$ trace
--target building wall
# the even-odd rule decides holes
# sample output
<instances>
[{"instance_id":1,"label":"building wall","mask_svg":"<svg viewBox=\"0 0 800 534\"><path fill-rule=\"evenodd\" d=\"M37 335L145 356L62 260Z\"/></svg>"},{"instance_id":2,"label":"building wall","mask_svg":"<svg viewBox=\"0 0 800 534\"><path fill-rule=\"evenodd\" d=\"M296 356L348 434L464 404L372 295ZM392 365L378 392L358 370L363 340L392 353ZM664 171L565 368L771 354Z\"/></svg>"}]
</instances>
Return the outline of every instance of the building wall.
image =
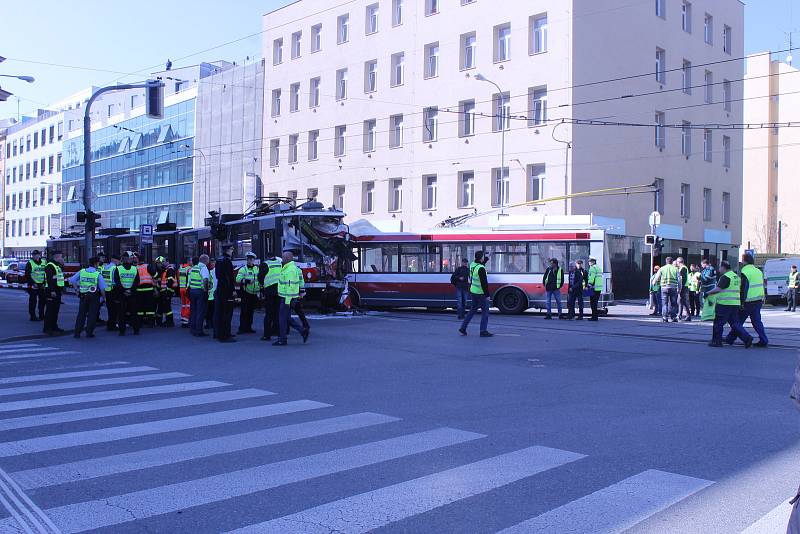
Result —
<instances>
[{"instance_id":1,"label":"building wall","mask_svg":"<svg viewBox=\"0 0 800 534\"><path fill-rule=\"evenodd\" d=\"M5 198L5 180L6 148L6 132L4 128L0 130L0 198ZM4 201L0 203L0 257L5 257L5 203Z\"/></svg>"}]
</instances>

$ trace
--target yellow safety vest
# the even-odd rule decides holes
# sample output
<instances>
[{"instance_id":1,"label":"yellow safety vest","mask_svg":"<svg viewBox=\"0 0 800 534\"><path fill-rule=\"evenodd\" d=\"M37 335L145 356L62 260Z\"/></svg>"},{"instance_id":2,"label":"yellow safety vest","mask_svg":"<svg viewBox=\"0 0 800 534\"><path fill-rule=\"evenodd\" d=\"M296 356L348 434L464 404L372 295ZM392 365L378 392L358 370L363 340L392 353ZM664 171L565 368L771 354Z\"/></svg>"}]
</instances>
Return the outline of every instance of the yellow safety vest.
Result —
<instances>
[{"instance_id":1,"label":"yellow safety vest","mask_svg":"<svg viewBox=\"0 0 800 534\"><path fill-rule=\"evenodd\" d=\"M201 268L199 264L194 266L190 269L189 276L189 289L203 289L203 279L201 275Z\"/></svg>"},{"instance_id":2,"label":"yellow safety vest","mask_svg":"<svg viewBox=\"0 0 800 534\"><path fill-rule=\"evenodd\" d=\"M132 265L127 268L123 265L119 265L116 269L119 274L120 284L123 289L131 289L134 283L137 273L137 268Z\"/></svg>"},{"instance_id":3,"label":"yellow safety vest","mask_svg":"<svg viewBox=\"0 0 800 534\"><path fill-rule=\"evenodd\" d=\"M789 289L793 289L797 287L798 276L800 276L800 272L789 273Z\"/></svg>"},{"instance_id":4,"label":"yellow safety vest","mask_svg":"<svg viewBox=\"0 0 800 534\"><path fill-rule=\"evenodd\" d=\"M753 265L747 264L741 268L741 275L747 279L748 283L748 290L744 300L747 302L755 302L762 301L765 295L764 288L764 277L762 271Z\"/></svg>"},{"instance_id":5,"label":"yellow safety vest","mask_svg":"<svg viewBox=\"0 0 800 534\"><path fill-rule=\"evenodd\" d=\"M243 283L245 291L250 294L258 294L260 287L258 280L258 267L254 266L251 268L246 265L237 270L236 283L239 284Z\"/></svg>"},{"instance_id":6,"label":"yellow safety vest","mask_svg":"<svg viewBox=\"0 0 800 534\"><path fill-rule=\"evenodd\" d=\"M54 269L56 274L55 279L56 277L56 286L62 288L65 286L65 281L63 272L61 268L57 263L50 262L46 265L52 266Z\"/></svg>"},{"instance_id":7,"label":"yellow safety vest","mask_svg":"<svg viewBox=\"0 0 800 534\"><path fill-rule=\"evenodd\" d=\"M278 259L274 259L270 260L266 260L266 264L269 269L264 279L263 283L265 288L278 284L279 279L280 275L280 271L282 266L282 261Z\"/></svg>"},{"instance_id":8,"label":"yellow safety vest","mask_svg":"<svg viewBox=\"0 0 800 534\"><path fill-rule=\"evenodd\" d=\"M80 294L94 293L98 290L100 274L98 271L90 272L86 269L82 269L79 273L79 290Z\"/></svg>"},{"instance_id":9,"label":"yellow safety vest","mask_svg":"<svg viewBox=\"0 0 800 534\"><path fill-rule=\"evenodd\" d=\"M732 271L728 271L722 276L728 278L730 281L728 288L724 289L718 294L717 305L732 306L740 307L741 303L740 289L741 283L739 277Z\"/></svg>"},{"instance_id":10,"label":"yellow safety vest","mask_svg":"<svg viewBox=\"0 0 800 534\"><path fill-rule=\"evenodd\" d=\"M482 268L485 272L485 266L482 264L476 262L472 262L470 266L470 277L471 281L470 292L471 294L480 295L484 294L483 288L481 284L480 277L480 271Z\"/></svg>"},{"instance_id":11,"label":"yellow safety vest","mask_svg":"<svg viewBox=\"0 0 800 534\"><path fill-rule=\"evenodd\" d=\"M114 284L114 278L113 274L117 266L112 263L110 264L103 265L101 271L107 290L112 289Z\"/></svg>"},{"instance_id":12,"label":"yellow safety vest","mask_svg":"<svg viewBox=\"0 0 800 534\"><path fill-rule=\"evenodd\" d=\"M279 297L283 298L286 304L290 303L292 299L299 297L300 292L300 288L303 284L303 277L301 269L296 266L295 262L291 261L281 267L278 283L278 291Z\"/></svg>"},{"instance_id":13,"label":"yellow safety vest","mask_svg":"<svg viewBox=\"0 0 800 534\"><path fill-rule=\"evenodd\" d=\"M31 277L32 281L36 284L43 284L45 281L45 268L47 264L44 260L40 260L38 263L32 259L28 262L31 267Z\"/></svg>"},{"instance_id":14,"label":"yellow safety vest","mask_svg":"<svg viewBox=\"0 0 800 534\"><path fill-rule=\"evenodd\" d=\"M589 267L588 276L588 283L593 286L595 292L602 292L603 288L603 281L602 272L596 264Z\"/></svg>"},{"instance_id":15,"label":"yellow safety vest","mask_svg":"<svg viewBox=\"0 0 800 534\"><path fill-rule=\"evenodd\" d=\"M678 279L678 271L676 267L672 264L668 264L661 267L660 272L660 278L662 287L667 286L673 286L677 285Z\"/></svg>"}]
</instances>

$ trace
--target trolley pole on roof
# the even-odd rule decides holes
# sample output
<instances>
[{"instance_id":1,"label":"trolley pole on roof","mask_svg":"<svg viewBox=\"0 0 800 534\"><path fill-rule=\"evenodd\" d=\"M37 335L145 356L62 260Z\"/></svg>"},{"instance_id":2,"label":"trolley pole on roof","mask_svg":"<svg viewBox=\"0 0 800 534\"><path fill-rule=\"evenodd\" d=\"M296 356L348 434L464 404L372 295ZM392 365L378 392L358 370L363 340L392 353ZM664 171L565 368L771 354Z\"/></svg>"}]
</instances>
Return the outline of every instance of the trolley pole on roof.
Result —
<instances>
[{"instance_id":1,"label":"trolley pole on roof","mask_svg":"<svg viewBox=\"0 0 800 534\"><path fill-rule=\"evenodd\" d=\"M96 223L100 216L92 211L91 130L91 106L102 94L113 91L133 89L146 89L146 115L151 118L159 119L163 118L164 105L163 96L164 83L158 80L149 80L145 83L129 84L102 87L92 94L85 106L83 126L84 180L83 202L85 210L85 257L81 260L88 265L88 259L93 256L94 246L94 236L97 224Z\"/></svg>"}]
</instances>

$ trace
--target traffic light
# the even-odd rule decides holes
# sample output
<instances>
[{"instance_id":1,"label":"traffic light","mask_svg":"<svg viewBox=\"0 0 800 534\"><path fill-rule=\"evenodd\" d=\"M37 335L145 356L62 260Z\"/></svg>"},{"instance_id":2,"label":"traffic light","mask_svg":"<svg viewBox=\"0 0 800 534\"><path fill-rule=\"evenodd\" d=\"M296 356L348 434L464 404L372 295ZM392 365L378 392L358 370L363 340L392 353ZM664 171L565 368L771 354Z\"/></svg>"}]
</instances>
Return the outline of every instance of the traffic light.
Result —
<instances>
[{"instance_id":1,"label":"traffic light","mask_svg":"<svg viewBox=\"0 0 800 534\"><path fill-rule=\"evenodd\" d=\"M87 230L99 228L101 225L97 221L102 218L101 214L90 211L86 212L76 212L76 221L79 223L84 223Z\"/></svg>"},{"instance_id":2,"label":"traffic light","mask_svg":"<svg viewBox=\"0 0 800 534\"><path fill-rule=\"evenodd\" d=\"M147 117L155 119L162 119L164 116L164 86L163 82L155 80L149 80L146 89L146 113Z\"/></svg>"},{"instance_id":3,"label":"traffic light","mask_svg":"<svg viewBox=\"0 0 800 534\"><path fill-rule=\"evenodd\" d=\"M663 250L664 244L664 238L660 237L656 237L653 247L653 250L656 255L660 255Z\"/></svg>"},{"instance_id":4,"label":"traffic light","mask_svg":"<svg viewBox=\"0 0 800 534\"><path fill-rule=\"evenodd\" d=\"M656 243L656 236L651 234L647 234L649 235L645 235L645 244L650 246L654 246Z\"/></svg>"}]
</instances>

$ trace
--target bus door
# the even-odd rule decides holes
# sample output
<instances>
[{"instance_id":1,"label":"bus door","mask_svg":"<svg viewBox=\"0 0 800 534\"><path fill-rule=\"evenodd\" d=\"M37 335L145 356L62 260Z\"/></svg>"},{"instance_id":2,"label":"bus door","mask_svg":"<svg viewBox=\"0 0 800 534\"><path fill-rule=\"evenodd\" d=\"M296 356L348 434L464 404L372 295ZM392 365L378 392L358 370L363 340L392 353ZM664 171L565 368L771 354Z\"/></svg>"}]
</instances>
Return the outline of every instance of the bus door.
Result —
<instances>
[{"instance_id":1,"label":"bus door","mask_svg":"<svg viewBox=\"0 0 800 534\"><path fill-rule=\"evenodd\" d=\"M434 308L444 308L452 292L449 282L449 275L442 273L442 248L440 244L411 243L399 245L399 264L398 289L405 299L408 299L408 306L422 306Z\"/></svg>"}]
</instances>

